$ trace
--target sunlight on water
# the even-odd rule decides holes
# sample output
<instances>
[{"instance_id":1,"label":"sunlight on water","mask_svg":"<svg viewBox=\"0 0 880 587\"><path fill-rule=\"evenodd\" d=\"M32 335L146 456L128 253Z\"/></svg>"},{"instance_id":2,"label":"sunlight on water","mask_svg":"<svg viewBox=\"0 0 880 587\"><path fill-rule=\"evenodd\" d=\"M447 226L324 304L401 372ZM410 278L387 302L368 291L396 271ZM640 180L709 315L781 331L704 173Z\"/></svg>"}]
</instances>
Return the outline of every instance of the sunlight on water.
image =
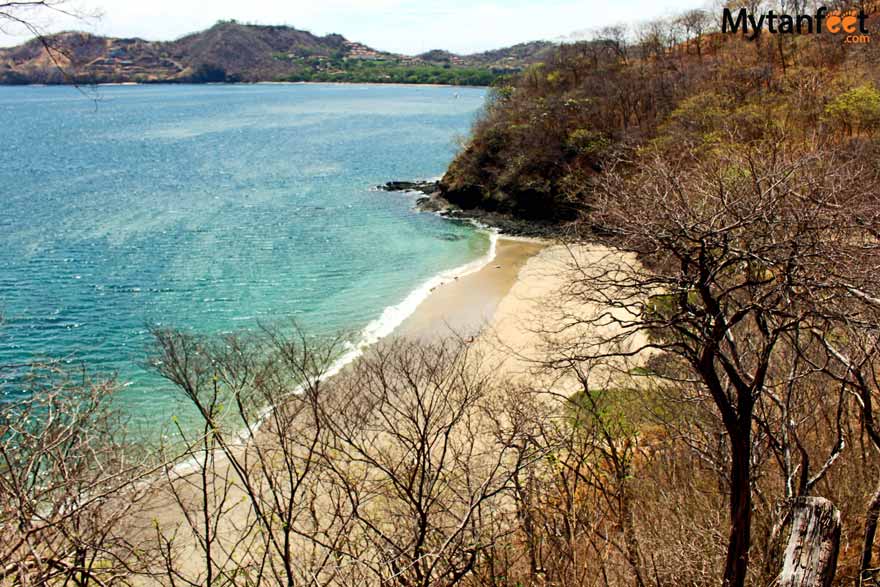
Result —
<instances>
[{"instance_id":1,"label":"sunlight on water","mask_svg":"<svg viewBox=\"0 0 880 587\"><path fill-rule=\"evenodd\" d=\"M60 357L118 377L127 385L121 400L126 411L144 426L162 426L178 410L168 386L141 367L147 355L147 323L161 323L209 333L229 332L294 318L314 334L357 333L431 277L486 254L489 238L469 227L412 211L414 196L373 191L371 187L390 180L440 176L455 152L455 137L466 132L485 95L483 90L388 86L258 85L254 86L158 86L101 88L97 105L68 88L0 88L0 125L6 157L0 175L4 206L0 214L0 308L6 320L0 332L0 365ZM0 371L0 384L6 397L16 397L18 371Z\"/></svg>"}]
</instances>

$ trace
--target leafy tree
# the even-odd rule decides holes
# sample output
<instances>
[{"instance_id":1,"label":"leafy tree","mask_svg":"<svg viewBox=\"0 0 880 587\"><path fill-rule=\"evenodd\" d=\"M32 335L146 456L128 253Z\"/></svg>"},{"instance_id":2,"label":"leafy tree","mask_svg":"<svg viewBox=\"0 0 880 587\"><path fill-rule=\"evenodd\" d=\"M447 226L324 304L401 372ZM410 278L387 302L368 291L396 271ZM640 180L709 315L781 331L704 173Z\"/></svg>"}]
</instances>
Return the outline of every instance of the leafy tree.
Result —
<instances>
[{"instance_id":1,"label":"leafy tree","mask_svg":"<svg viewBox=\"0 0 880 587\"><path fill-rule=\"evenodd\" d=\"M872 83L867 83L845 92L834 99L825 109L825 119L830 123L846 130L848 135L861 132L872 133L880 124L880 92Z\"/></svg>"}]
</instances>

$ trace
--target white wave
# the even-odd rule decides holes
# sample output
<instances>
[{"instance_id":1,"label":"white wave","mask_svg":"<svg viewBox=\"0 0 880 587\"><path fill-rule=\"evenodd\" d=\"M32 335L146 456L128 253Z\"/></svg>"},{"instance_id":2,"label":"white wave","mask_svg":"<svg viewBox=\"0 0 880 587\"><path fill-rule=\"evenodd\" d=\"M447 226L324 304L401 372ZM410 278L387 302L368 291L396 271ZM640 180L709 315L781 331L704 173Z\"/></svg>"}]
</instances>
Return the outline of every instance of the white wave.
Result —
<instances>
[{"instance_id":1,"label":"white wave","mask_svg":"<svg viewBox=\"0 0 880 587\"><path fill-rule=\"evenodd\" d=\"M380 316L369 323L362 331L358 343L347 343L347 350L322 373L322 380L337 375L348 365L363 355L365 350L370 346L393 333L404 321L414 313L422 302L428 298L433 290L462 277L478 272L493 261L496 257L498 232L473 221L475 226L489 235L490 242L488 251L482 257L453 269L441 272L424 282L413 290L400 303L386 308ZM240 431L236 436L242 447L259 429L273 410L273 406L266 406L255 424ZM197 454L174 466L171 472L177 476L182 476L195 471L200 462ZM305 382L289 392L294 396L302 393L306 386Z\"/></svg>"},{"instance_id":2,"label":"white wave","mask_svg":"<svg viewBox=\"0 0 880 587\"><path fill-rule=\"evenodd\" d=\"M368 346L389 335L407 318L413 314L417 308L430 294L436 288L453 281L458 278L477 272L490 263L495 258L498 236L495 231L488 231L490 236L490 246L486 254L480 258L454 269L440 273L425 282L415 289L399 304L386 308L380 317L367 325L362 333L362 341L360 347Z\"/></svg>"}]
</instances>

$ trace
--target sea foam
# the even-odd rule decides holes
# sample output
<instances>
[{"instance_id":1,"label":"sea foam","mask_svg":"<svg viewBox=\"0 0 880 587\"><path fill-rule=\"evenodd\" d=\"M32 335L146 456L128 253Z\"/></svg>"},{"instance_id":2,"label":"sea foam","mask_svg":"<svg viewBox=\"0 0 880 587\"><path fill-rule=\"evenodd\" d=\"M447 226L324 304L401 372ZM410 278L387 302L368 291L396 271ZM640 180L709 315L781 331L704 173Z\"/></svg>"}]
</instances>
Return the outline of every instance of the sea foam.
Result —
<instances>
[{"instance_id":1,"label":"sea foam","mask_svg":"<svg viewBox=\"0 0 880 587\"><path fill-rule=\"evenodd\" d=\"M347 366L362 356L367 348L390 335L405 322L430 295L435 289L458 279L478 272L494 260L497 252L498 232L492 229L477 225L479 229L489 235L489 250L481 257L458 267L438 273L415 288L399 303L385 308L381 315L372 321L361 331L359 339L354 343L347 343L345 352L332 363L321 375L321 380L325 380L338 374ZM267 406L262 412L256 423L240 431L237 435L237 440L242 447L261 427L273 410L275 406ZM195 455L173 466L172 473L178 476L183 476L197 470L199 454ZM290 391L291 396L301 394L306 387L305 382Z\"/></svg>"}]
</instances>

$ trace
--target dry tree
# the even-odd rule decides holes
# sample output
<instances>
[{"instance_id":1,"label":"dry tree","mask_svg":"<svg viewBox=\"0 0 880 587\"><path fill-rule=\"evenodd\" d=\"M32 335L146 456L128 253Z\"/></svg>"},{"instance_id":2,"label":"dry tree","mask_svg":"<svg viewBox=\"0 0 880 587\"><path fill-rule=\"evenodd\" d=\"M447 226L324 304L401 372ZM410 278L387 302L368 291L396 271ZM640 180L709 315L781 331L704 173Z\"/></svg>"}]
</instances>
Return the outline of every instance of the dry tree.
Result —
<instances>
[{"instance_id":1,"label":"dry tree","mask_svg":"<svg viewBox=\"0 0 880 587\"><path fill-rule=\"evenodd\" d=\"M79 585L108 585L129 584L132 576L145 572L151 561L147 542L124 531L128 518L140 505L147 493L156 468L132 440L125 437L124 426L110 401L117 386L112 382L91 380L84 376L79 380L55 366L32 368L16 397L6 397L0 407L0 583L14 585L39 585L72 582Z\"/></svg>"},{"instance_id":2,"label":"dry tree","mask_svg":"<svg viewBox=\"0 0 880 587\"><path fill-rule=\"evenodd\" d=\"M633 256L617 256L605 263L582 263L572 254L576 275L563 294L585 308L601 308L594 312L571 312L558 334L588 329L599 336L563 337L552 365L559 367L649 356L654 380L703 395L718 416L726 450L720 461L729 498L730 531L722 583L739 587L745 583L749 572L755 491L761 459L774 452L786 477L784 498L808 492L826 475L844 447L840 434L831 434L831 443L808 457L799 438L804 415L787 413L788 408L805 406L792 389L818 370L803 362L799 351L811 331L833 318L828 310L841 298L853 298L829 269L839 261L840 247L865 232L850 211L862 207L877 183L872 169L845 154L822 151L794 155L777 143L762 149L721 149L711 158L644 156L631 174L606 174L591 220L604 226L609 244ZM791 464L792 451L798 452L799 463ZM838 392L832 401L840 405L843 399Z\"/></svg>"},{"instance_id":3,"label":"dry tree","mask_svg":"<svg viewBox=\"0 0 880 587\"><path fill-rule=\"evenodd\" d=\"M496 387L462 341L429 345L397 341L378 345L330 380L326 374L340 350L339 344L319 345L296 330L266 329L256 336L203 339L172 331L157 331L156 369L177 386L198 413L199 426L180 432L188 437L190 470L169 477L167 502L183 513L182 519L157 529L170 584L335 584L456 585L475 572L498 540L512 530L513 478L526 463L525 455L514 450L519 431L511 419L502 426L486 414Z\"/></svg>"}]
</instances>

